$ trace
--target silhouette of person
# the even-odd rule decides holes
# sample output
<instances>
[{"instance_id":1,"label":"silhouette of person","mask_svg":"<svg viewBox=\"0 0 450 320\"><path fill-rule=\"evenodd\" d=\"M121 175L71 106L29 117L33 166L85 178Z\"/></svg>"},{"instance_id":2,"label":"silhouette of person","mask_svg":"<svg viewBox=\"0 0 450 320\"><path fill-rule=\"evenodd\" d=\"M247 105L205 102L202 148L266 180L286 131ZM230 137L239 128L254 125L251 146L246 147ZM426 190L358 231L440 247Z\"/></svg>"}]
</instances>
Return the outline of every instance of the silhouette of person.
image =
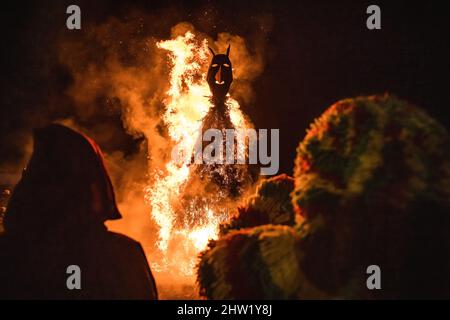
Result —
<instances>
[{"instance_id":1,"label":"silhouette of person","mask_svg":"<svg viewBox=\"0 0 450 320\"><path fill-rule=\"evenodd\" d=\"M96 143L88 137L62 125L53 124L34 131L34 151L21 179L12 193L4 219L5 232L0 238L0 298L13 299L157 299L156 285L142 248L139 243L121 234L109 232L104 225L104 221L122 218L115 201L114 190L104 164L100 149ZM68 285L72 276L79 276L80 289ZM77 275L67 268L72 265L80 267L80 273Z\"/></svg>"}]
</instances>

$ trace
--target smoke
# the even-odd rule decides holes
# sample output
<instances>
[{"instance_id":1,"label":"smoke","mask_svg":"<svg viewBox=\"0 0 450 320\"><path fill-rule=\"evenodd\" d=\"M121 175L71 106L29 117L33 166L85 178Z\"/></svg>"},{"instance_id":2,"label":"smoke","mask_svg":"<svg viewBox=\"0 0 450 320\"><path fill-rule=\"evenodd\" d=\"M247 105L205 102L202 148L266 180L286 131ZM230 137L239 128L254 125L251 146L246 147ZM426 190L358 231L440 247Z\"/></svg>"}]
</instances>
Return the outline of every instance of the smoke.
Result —
<instances>
[{"instance_id":1,"label":"smoke","mask_svg":"<svg viewBox=\"0 0 450 320\"><path fill-rule=\"evenodd\" d=\"M125 19L111 17L101 23L83 25L83 33L60 36L56 42L58 63L68 76L67 83L58 93L49 97L47 105L39 107L40 112L28 116L33 126L39 126L55 120L87 134L93 138L103 149L107 167L116 190L119 207L124 218L107 224L109 228L123 233L141 242L150 262L161 258L155 248L157 237L157 227L151 219L149 205L144 202L144 188L153 181L150 173L164 166L170 156L171 147L161 115L164 111L163 101L169 85L169 69L167 52L156 47L158 41L182 35L189 30L199 39L207 39L209 45L217 53L223 53L231 45L230 57L233 63L234 80L230 93L244 109L255 99L251 84L264 69L265 34L270 30L270 19L261 19L258 28L265 32L256 32L250 48L248 40L238 35L227 33L219 33L214 37L197 30L190 22L180 22L172 27L169 35L161 26L167 25L166 17L133 12ZM26 134L16 134L13 138L25 156L19 162L24 163L32 151L31 137ZM3 164L2 171L17 171L15 165ZM185 292L180 293L180 297L192 297L192 290L184 288ZM64 107L64 111L58 110L58 106Z\"/></svg>"},{"instance_id":2,"label":"smoke","mask_svg":"<svg viewBox=\"0 0 450 320\"><path fill-rule=\"evenodd\" d=\"M152 167L160 167L166 162L167 152L167 140L164 127L160 117L164 109L163 100L169 84L167 53L156 47L156 42L162 39L144 31L143 21L152 21L155 17L138 17L133 16L126 20L111 18L103 24L90 26L80 39L68 39L64 36L59 45L59 60L70 72L73 82L64 93L73 101L72 122L76 124L86 123L85 128L97 141L102 146L111 146L118 145L119 133L122 129L129 135L136 139L145 138L152 153L148 155ZM244 38L227 33L219 33L215 39L195 29L193 25L187 22L181 22L171 28L171 37L182 35L187 31L191 31L200 39L207 39L209 45L217 52L225 52L227 46L231 45L231 57L233 64L234 81L231 90L231 95L240 102L242 106L249 105L254 97L250 83L262 72L264 64L264 45L261 39L255 42L254 53L250 51ZM120 114L123 129L111 123L99 121L99 119Z\"/></svg>"}]
</instances>

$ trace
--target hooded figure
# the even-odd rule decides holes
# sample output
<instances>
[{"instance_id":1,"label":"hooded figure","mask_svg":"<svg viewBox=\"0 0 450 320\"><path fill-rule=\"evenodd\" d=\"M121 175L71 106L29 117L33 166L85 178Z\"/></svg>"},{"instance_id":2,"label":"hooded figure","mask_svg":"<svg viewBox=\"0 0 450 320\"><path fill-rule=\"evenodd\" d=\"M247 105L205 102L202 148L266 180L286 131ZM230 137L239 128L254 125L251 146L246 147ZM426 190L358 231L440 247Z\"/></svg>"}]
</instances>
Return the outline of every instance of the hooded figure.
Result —
<instances>
[{"instance_id":1,"label":"hooded figure","mask_svg":"<svg viewBox=\"0 0 450 320\"><path fill-rule=\"evenodd\" d=\"M86 136L64 126L55 124L34 131L34 152L25 170L11 197L4 219L5 232L0 238L0 298L13 299L157 299L156 286L141 245L137 242L123 235L107 231L103 222L121 218L115 199L113 187L104 165L100 149L96 143ZM73 265L79 268L79 273L74 272Z\"/></svg>"}]
</instances>

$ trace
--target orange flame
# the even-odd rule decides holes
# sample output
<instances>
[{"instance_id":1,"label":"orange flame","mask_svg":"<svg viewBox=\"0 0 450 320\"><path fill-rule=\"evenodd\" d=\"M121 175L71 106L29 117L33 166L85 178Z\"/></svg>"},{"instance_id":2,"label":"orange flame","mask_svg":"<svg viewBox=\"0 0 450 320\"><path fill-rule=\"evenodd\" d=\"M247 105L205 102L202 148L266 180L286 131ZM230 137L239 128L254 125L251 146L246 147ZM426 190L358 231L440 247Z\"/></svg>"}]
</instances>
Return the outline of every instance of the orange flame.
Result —
<instances>
[{"instance_id":1,"label":"orange flame","mask_svg":"<svg viewBox=\"0 0 450 320\"><path fill-rule=\"evenodd\" d=\"M159 227L159 240L157 245L166 258L171 243L176 242L176 253L171 252L171 257L176 257L177 261L166 259L161 263L151 265L155 271L166 271L175 268L188 277L193 275L197 253L205 248L209 240L217 237L219 224L224 220L213 213L211 209L206 207L201 210L206 216L200 221L196 221L195 227L181 226L175 225L175 206L183 192L192 169L188 164L201 128L202 120L212 106L209 99L210 91L206 81L206 74L201 72L203 67L209 64L209 55L207 40L198 40L192 32L188 31L184 35L165 41L158 42L157 47L167 51L170 62L170 87L166 94L164 103L166 108L163 117L171 142L179 147L179 154L185 160L180 162L171 159L166 163L164 169L154 172L154 183L146 188L146 198L152 209L152 216ZM235 128L244 128L248 125L237 101L229 97L228 102L231 121Z\"/></svg>"}]
</instances>

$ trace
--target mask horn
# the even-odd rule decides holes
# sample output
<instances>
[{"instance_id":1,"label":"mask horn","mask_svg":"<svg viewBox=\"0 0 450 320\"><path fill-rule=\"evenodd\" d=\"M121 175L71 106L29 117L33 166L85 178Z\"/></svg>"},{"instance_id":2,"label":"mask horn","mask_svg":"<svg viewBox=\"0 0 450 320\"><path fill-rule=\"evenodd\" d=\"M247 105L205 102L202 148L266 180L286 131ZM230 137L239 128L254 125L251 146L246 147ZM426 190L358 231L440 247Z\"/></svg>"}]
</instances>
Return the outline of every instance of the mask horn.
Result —
<instances>
[{"instance_id":1,"label":"mask horn","mask_svg":"<svg viewBox=\"0 0 450 320\"><path fill-rule=\"evenodd\" d=\"M215 54L213 50L209 47L208 48L212 54L214 57L215 55Z\"/></svg>"},{"instance_id":2,"label":"mask horn","mask_svg":"<svg viewBox=\"0 0 450 320\"><path fill-rule=\"evenodd\" d=\"M230 45L229 44L226 52L226 55L229 56L230 49Z\"/></svg>"}]
</instances>

